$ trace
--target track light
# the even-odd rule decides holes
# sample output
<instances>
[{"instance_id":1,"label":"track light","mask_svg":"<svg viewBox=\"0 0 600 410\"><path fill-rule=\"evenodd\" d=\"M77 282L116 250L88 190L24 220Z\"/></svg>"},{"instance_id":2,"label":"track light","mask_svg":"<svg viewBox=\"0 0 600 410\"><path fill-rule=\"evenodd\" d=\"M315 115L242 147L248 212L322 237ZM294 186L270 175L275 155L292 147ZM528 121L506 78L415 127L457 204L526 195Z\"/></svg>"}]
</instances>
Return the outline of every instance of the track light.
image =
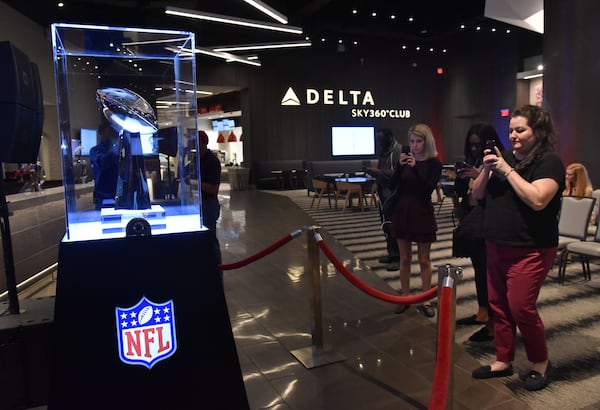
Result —
<instances>
[{"instance_id":1,"label":"track light","mask_svg":"<svg viewBox=\"0 0 600 410\"><path fill-rule=\"evenodd\" d=\"M265 22L217 14L199 11L167 6L165 10L165 14L185 17L203 20L254 28L300 34L302 33L302 28L291 26Z\"/></svg>"}]
</instances>

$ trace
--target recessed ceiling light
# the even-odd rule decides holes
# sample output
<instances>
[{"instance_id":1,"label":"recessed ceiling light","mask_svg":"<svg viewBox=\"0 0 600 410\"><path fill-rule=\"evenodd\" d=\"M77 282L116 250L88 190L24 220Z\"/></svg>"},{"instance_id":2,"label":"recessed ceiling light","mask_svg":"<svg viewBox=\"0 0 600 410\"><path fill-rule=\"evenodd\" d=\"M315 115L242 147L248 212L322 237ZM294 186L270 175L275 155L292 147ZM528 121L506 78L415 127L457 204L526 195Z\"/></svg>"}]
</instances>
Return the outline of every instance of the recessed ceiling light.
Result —
<instances>
[{"instance_id":1,"label":"recessed ceiling light","mask_svg":"<svg viewBox=\"0 0 600 410\"><path fill-rule=\"evenodd\" d=\"M392 14L391 16L390 14L390 19L395 20L396 19L396 15Z\"/></svg>"},{"instance_id":2,"label":"recessed ceiling light","mask_svg":"<svg viewBox=\"0 0 600 410\"><path fill-rule=\"evenodd\" d=\"M409 18L408 16L408 21L411 22L415 21L414 20L414 19L411 15Z\"/></svg>"},{"instance_id":3,"label":"recessed ceiling light","mask_svg":"<svg viewBox=\"0 0 600 410\"><path fill-rule=\"evenodd\" d=\"M352 9L352 14L357 14L358 12L358 10L356 9Z\"/></svg>"},{"instance_id":4,"label":"recessed ceiling light","mask_svg":"<svg viewBox=\"0 0 600 410\"><path fill-rule=\"evenodd\" d=\"M465 29L465 25L463 24L461 24L460 27L460 29Z\"/></svg>"},{"instance_id":5,"label":"recessed ceiling light","mask_svg":"<svg viewBox=\"0 0 600 410\"><path fill-rule=\"evenodd\" d=\"M506 32L508 34L512 31L509 29L507 29Z\"/></svg>"},{"instance_id":6,"label":"recessed ceiling light","mask_svg":"<svg viewBox=\"0 0 600 410\"><path fill-rule=\"evenodd\" d=\"M481 29L480 25L479 27L478 25L476 28L477 31L480 31Z\"/></svg>"},{"instance_id":7,"label":"recessed ceiling light","mask_svg":"<svg viewBox=\"0 0 600 410\"><path fill-rule=\"evenodd\" d=\"M63 2L59 2L57 5L57 7L61 8L64 7L64 3Z\"/></svg>"},{"instance_id":8,"label":"recessed ceiling light","mask_svg":"<svg viewBox=\"0 0 600 410\"><path fill-rule=\"evenodd\" d=\"M492 28L491 30L492 32L496 32L496 28Z\"/></svg>"},{"instance_id":9,"label":"recessed ceiling light","mask_svg":"<svg viewBox=\"0 0 600 410\"><path fill-rule=\"evenodd\" d=\"M377 12L373 11L371 14L372 17L376 17L377 16Z\"/></svg>"}]
</instances>

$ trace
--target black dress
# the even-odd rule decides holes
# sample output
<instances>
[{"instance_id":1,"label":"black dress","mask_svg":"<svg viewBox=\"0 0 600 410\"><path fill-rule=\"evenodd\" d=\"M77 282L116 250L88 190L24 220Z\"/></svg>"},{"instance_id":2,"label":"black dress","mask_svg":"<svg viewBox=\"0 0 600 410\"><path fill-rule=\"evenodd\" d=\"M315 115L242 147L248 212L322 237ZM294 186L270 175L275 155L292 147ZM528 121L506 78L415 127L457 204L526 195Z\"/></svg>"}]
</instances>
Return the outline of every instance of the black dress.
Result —
<instances>
[{"instance_id":1,"label":"black dress","mask_svg":"<svg viewBox=\"0 0 600 410\"><path fill-rule=\"evenodd\" d=\"M394 181L397 186L399 194L393 209L391 225L391 233L394 238L407 240L412 242L431 243L437 239L436 235L437 227L431 196L441 176L442 164L436 157L423 161L417 161L414 168L407 165L398 168L394 176Z\"/></svg>"}]
</instances>

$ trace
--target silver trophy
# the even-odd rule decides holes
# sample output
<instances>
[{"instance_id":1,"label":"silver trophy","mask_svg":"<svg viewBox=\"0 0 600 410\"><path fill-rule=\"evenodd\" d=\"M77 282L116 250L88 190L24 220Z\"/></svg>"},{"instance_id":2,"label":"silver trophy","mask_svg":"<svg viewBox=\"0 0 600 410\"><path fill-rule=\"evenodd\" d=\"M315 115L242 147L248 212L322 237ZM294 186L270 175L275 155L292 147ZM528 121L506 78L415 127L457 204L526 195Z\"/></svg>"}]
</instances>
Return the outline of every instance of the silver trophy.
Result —
<instances>
[{"instance_id":1,"label":"silver trophy","mask_svg":"<svg viewBox=\"0 0 600 410\"><path fill-rule=\"evenodd\" d=\"M120 136L119 159L119 172L115 200L115 209L150 209L151 205L145 169L140 134L155 134L158 129L156 115L151 105L142 97L133 91L123 88L102 88L97 90L96 97L104 115L119 132Z\"/></svg>"}]
</instances>

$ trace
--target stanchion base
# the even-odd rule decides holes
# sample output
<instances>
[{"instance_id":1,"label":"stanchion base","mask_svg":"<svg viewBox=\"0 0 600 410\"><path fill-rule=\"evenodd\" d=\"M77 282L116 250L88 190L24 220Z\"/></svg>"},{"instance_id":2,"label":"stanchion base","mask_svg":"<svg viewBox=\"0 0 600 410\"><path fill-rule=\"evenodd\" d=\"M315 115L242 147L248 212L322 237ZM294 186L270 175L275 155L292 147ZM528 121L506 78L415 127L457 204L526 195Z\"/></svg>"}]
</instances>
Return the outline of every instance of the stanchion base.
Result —
<instances>
[{"instance_id":1,"label":"stanchion base","mask_svg":"<svg viewBox=\"0 0 600 410\"><path fill-rule=\"evenodd\" d=\"M340 353L329 350L325 350L321 348L317 348L313 346L296 349L290 352L294 356L307 368L313 368L345 360L346 358Z\"/></svg>"}]
</instances>

